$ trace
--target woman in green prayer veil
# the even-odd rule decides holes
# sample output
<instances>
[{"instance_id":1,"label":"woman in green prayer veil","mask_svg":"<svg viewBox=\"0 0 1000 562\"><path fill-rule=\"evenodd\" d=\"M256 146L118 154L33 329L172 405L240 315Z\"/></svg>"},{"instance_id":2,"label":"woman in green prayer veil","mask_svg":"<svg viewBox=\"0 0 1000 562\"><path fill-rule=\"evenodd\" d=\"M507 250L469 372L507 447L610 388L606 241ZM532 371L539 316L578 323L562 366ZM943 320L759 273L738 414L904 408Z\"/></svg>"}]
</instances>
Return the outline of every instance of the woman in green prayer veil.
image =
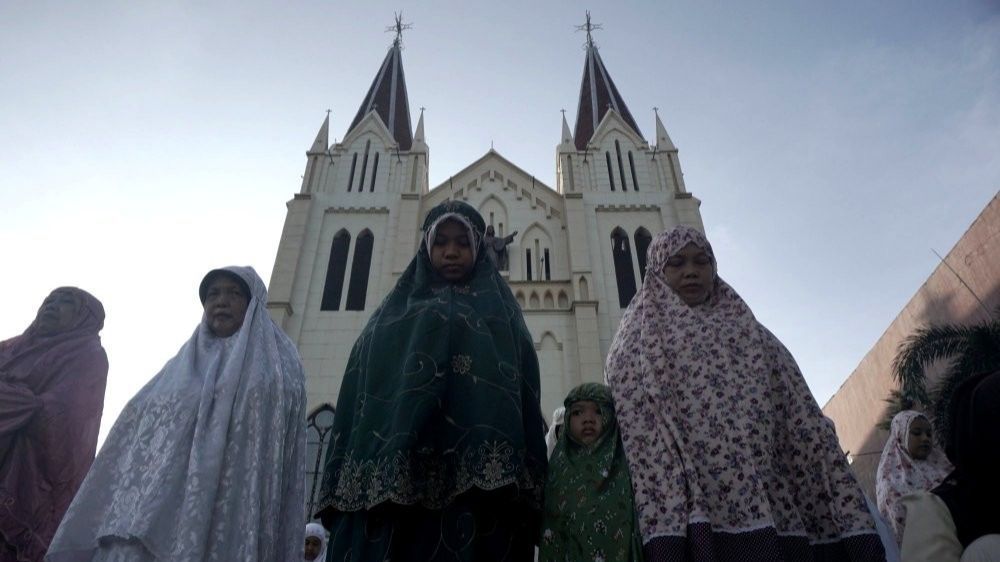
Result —
<instances>
[{"instance_id":1,"label":"woman in green prayer veil","mask_svg":"<svg viewBox=\"0 0 1000 562\"><path fill-rule=\"evenodd\" d=\"M364 328L349 357L336 409L332 441L324 471L319 516L331 533L328 561L531 561L537 536L547 463L543 418L539 402L539 371L533 343L513 294L481 247L485 224L474 208L462 202L447 202L432 209L425 220L419 252Z\"/></svg>"},{"instance_id":2,"label":"woman in green prayer veil","mask_svg":"<svg viewBox=\"0 0 1000 562\"><path fill-rule=\"evenodd\" d=\"M638 534L631 481L618 427L610 388L600 383L585 383L573 389L565 399L565 425L550 460L549 474L545 492L545 502L539 562L629 562L642 560L641 542Z\"/></svg>"}]
</instances>

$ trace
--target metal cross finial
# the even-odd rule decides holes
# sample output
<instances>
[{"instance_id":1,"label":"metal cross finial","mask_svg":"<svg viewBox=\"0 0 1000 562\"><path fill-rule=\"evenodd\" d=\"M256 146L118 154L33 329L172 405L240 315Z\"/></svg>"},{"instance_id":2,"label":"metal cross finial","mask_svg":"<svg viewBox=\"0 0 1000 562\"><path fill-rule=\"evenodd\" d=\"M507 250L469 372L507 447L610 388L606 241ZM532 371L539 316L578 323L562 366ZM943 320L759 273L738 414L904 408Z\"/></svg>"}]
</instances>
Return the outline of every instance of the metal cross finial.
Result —
<instances>
[{"instance_id":1,"label":"metal cross finial","mask_svg":"<svg viewBox=\"0 0 1000 562\"><path fill-rule=\"evenodd\" d=\"M426 108L422 106L419 108L421 112L422 113L424 112Z\"/></svg>"},{"instance_id":2,"label":"metal cross finial","mask_svg":"<svg viewBox=\"0 0 1000 562\"><path fill-rule=\"evenodd\" d=\"M658 107L653 106L655 107L651 108L653 109L655 115L658 116Z\"/></svg>"},{"instance_id":3,"label":"metal cross finial","mask_svg":"<svg viewBox=\"0 0 1000 562\"><path fill-rule=\"evenodd\" d=\"M586 31L587 40L586 47L594 47L594 42L592 36L592 31L599 30L603 28L602 24L592 24L590 12L589 10L585 12L586 16L586 22L582 25L575 26L578 31Z\"/></svg>"},{"instance_id":4,"label":"metal cross finial","mask_svg":"<svg viewBox=\"0 0 1000 562\"><path fill-rule=\"evenodd\" d=\"M560 109L560 110L562 114L564 118L565 116L566 110L564 109Z\"/></svg>"},{"instance_id":5,"label":"metal cross finial","mask_svg":"<svg viewBox=\"0 0 1000 562\"><path fill-rule=\"evenodd\" d=\"M327 113L327 117L329 117L331 113L331 109L327 109L326 112Z\"/></svg>"},{"instance_id":6,"label":"metal cross finial","mask_svg":"<svg viewBox=\"0 0 1000 562\"><path fill-rule=\"evenodd\" d=\"M402 11L398 13L395 13L395 21L392 26L388 26L385 30L387 32L395 32L396 35L393 42L394 46L401 46L402 42L402 34L404 30L412 29L412 24L407 23L403 23L402 17L403 19Z\"/></svg>"}]
</instances>

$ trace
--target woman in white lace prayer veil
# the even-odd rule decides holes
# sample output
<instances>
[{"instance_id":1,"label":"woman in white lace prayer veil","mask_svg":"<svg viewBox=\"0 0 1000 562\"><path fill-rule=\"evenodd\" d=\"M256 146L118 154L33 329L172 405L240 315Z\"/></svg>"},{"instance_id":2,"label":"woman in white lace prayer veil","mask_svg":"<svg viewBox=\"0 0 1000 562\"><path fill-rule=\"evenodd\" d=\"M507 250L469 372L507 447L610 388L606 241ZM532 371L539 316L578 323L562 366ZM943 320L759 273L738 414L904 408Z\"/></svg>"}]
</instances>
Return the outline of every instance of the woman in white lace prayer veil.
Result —
<instances>
[{"instance_id":1,"label":"woman in white lace prayer veil","mask_svg":"<svg viewBox=\"0 0 1000 562\"><path fill-rule=\"evenodd\" d=\"M295 346L267 314L265 285L251 267L229 267L207 273L198 290L204 307L203 320L175 357L128 403L112 429L57 532L46 557L47 562L161 561L245 561L268 562L299 560L303 558L305 401L303 369Z\"/></svg>"}]
</instances>

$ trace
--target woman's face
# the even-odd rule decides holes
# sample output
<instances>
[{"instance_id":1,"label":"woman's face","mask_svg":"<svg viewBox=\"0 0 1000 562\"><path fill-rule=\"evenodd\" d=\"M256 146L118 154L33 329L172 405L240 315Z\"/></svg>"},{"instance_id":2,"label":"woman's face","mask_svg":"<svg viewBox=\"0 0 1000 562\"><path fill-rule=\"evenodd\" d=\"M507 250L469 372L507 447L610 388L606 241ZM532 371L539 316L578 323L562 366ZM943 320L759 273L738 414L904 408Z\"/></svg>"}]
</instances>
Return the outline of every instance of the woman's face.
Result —
<instances>
[{"instance_id":1,"label":"woman's face","mask_svg":"<svg viewBox=\"0 0 1000 562\"><path fill-rule=\"evenodd\" d=\"M569 431L574 440L583 445L591 445L599 439L603 431L603 420L600 406L595 402L588 400L582 400L572 404L567 413L569 420Z\"/></svg>"},{"instance_id":2,"label":"woman's face","mask_svg":"<svg viewBox=\"0 0 1000 562\"><path fill-rule=\"evenodd\" d=\"M458 282L468 276L474 266L472 242L469 238L469 232L462 224L454 220L447 220L437 227L430 251L431 265L440 275L450 282Z\"/></svg>"},{"instance_id":3,"label":"woman's face","mask_svg":"<svg viewBox=\"0 0 1000 562\"><path fill-rule=\"evenodd\" d=\"M322 548L322 542L320 538L311 536L305 538L305 560L310 561L316 560L320 553Z\"/></svg>"},{"instance_id":4,"label":"woman's face","mask_svg":"<svg viewBox=\"0 0 1000 562\"><path fill-rule=\"evenodd\" d=\"M36 331L42 335L52 335L71 328L79 313L80 303L74 294L68 291L54 291L44 300L39 310L36 323Z\"/></svg>"},{"instance_id":5,"label":"woman's face","mask_svg":"<svg viewBox=\"0 0 1000 562\"><path fill-rule=\"evenodd\" d=\"M689 243L676 253L668 258L663 270L667 285L689 306L694 306L704 303L708 298L713 288L715 280L715 274L711 256L701 248L693 243Z\"/></svg>"},{"instance_id":6,"label":"woman's face","mask_svg":"<svg viewBox=\"0 0 1000 562\"><path fill-rule=\"evenodd\" d=\"M907 444L907 448L910 456L917 460L926 460L932 451L933 443L932 427L929 421L923 417L917 417L910 423Z\"/></svg>"},{"instance_id":7,"label":"woman's face","mask_svg":"<svg viewBox=\"0 0 1000 562\"><path fill-rule=\"evenodd\" d=\"M245 292L242 286L227 275L216 275L211 281L206 292L204 309L209 328L216 337L225 338L235 334L242 325L250 298Z\"/></svg>"}]
</instances>

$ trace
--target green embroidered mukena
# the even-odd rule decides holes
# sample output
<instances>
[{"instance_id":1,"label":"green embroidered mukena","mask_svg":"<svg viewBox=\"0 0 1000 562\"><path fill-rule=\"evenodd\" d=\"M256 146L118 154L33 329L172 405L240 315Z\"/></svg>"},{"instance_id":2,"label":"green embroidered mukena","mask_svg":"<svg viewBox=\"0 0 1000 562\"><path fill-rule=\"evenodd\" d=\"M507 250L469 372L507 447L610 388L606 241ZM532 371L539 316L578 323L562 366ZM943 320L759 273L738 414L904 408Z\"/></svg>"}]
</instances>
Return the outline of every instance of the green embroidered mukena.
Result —
<instances>
[{"instance_id":1,"label":"green embroidered mukena","mask_svg":"<svg viewBox=\"0 0 1000 562\"><path fill-rule=\"evenodd\" d=\"M564 402L566 410L564 427L550 461L550 469L545 495L545 505L539 562L585 561L618 562L636 562L642 560L642 548L637 526L632 487L616 417L610 388L600 383L584 383L570 391ZM588 401L599 409L602 431L591 444L582 443L572 435L577 404Z\"/></svg>"},{"instance_id":2,"label":"green embroidered mukena","mask_svg":"<svg viewBox=\"0 0 1000 562\"><path fill-rule=\"evenodd\" d=\"M480 247L485 226L479 212L463 202L447 202L432 209L425 221L420 249L359 336L348 362L336 409L332 441L325 468L319 514L332 532L332 547L337 551L338 533L362 525L370 543L372 518L379 513L379 525L388 526L386 542L396 542L395 536L408 535L399 525L413 527L418 512L432 519L457 504L468 505L469 493L476 498L474 505L490 508L491 497L502 496L506 511L513 509L524 522L539 519L546 467L543 419L539 405L539 369L534 347L519 307L508 286ZM436 244L435 229L449 221L460 224L473 255L471 272L452 280L432 266L429 246ZM395 506L415 506L409 513Z\"/></svg>"}]
</instances>

